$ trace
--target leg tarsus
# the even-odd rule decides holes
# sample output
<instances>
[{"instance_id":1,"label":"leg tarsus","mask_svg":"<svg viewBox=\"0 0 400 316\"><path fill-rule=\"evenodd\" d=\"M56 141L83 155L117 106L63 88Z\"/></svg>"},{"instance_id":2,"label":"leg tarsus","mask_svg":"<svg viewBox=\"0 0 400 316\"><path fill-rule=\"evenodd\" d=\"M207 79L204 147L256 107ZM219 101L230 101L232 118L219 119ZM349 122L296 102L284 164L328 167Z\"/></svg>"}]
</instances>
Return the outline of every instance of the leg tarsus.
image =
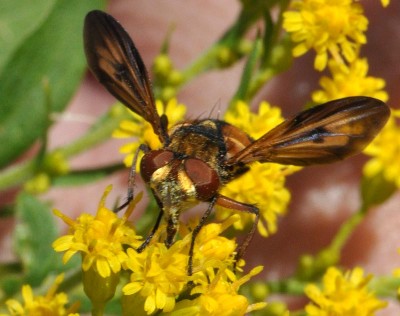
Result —
<instances>
[{"instance_id":1,"label":"leg tarsus","mask_svg":"<svg viewBox=\"0 0 400 316\"><path fill-rule=\"evenodd\" d=\"M140 253L144 250L151 241L158 228L162 218L163 214L163 212L161 208L155 224L152 229L151 233L147 236L143 243L135 250L139 253Z\"/></svg>"},{"instance_id":2,"label":"leg tarsus","mask_svg":"<svg viewBox=\"0 0 400 316\"><path fill-rule=\"evenodd\" d=\"M136 165L140 150L141 152L142 150L145 154L146 153L151 150L150 149L147 145L143 144L142 143L136 151L134 156L133 157L128 180L128 189L126 202L125 202L114 210L114 212L118 212L128 206L133 199L134 197L134 189L135 183L136 169Z\"/></svg>"},{"instance_id":3,"label":"leg tarsus","mask_svg":"<svg viewBox=\"0 0 400 316\"><path fill-rule=\"evenodd\" d=\"M259 210L256 206L249 204L242 203L221 195L219 195L216 201L216 204L229 209L250 213L255 215L255 219L251 229L248 233L243 243L237 248L237 252L235 258L234 268L236 268L237 263L243 256L254 235L255 231L256 231L259 219Z\"/></svg>"},{"instance_id":4,"label":"leg tarsus","mask_svg":"<svg viewBox=\"0 0 400 316\"><path fill-rule=\"evenodd\" d=\"M191 238L191 242L189 250L188 271L188 276L192 275L193 271L193 260L194 246L195 240L202 227L203 227L205 222L209 216L215 204L218 197L219 196L215 196L209 203L208 207L206 211L203 215L196 227L193 229Z\"/></svg>"}]
</instances>

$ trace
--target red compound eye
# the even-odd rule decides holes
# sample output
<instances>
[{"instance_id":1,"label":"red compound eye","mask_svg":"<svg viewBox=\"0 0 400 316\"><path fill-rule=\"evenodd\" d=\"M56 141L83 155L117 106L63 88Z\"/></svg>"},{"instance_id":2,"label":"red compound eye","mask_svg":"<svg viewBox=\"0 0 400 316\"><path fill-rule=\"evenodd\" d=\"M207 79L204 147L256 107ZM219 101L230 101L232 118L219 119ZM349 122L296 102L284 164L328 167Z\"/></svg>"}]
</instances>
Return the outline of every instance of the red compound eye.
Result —
<instances>
[{"instance_id":1,"label":"red compound eye","mask_svg":"<svg viewBox=\"0 0 400 316\"><path fill-rule=\"evenodd\" d=\"M141 173L142 177L145 182L149 182L153 173L160 168L163 167L169 163L174 159L173 152L166 150L163 149L151 151L145 154L142 159L140 167L141 169Z\"/></svg>"},{"instance_id":2,"label":"red compound eye","mask_svg":"<svg viewBox=\"0 0 400 316\"><path fill-rule=\"evenodd\" d=\"M219 188L220 184L219 178L217 172L204 162L198 159L191 158L184 161L184 167L187 175L191 180L195 186L198 200L207 201L216 194Z\"/></svg>"}]
</instances>

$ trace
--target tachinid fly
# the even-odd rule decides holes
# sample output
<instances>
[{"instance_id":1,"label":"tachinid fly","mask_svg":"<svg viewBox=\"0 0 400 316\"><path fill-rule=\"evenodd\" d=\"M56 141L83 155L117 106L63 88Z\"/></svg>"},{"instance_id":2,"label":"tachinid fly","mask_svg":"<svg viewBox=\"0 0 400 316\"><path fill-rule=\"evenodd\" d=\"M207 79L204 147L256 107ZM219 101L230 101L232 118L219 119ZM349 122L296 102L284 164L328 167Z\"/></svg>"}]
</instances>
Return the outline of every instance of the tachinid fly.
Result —
<instances>
[{"instance_id":1,"label":"tachinid fly","mask_svg":"<svg viewBox=\"0 0 400 316\"><path fill-rule=\"evenodd\" d=\"M386 123L390 113L388 106L376 99L362 96L344 98L323 104L304 111L285 121L255 141L241 130L221 120L213 119L194 120L178 124L168 131L168 119L165 115L159 116L156 109L148 73L140 56L129 35L113 17L101 11L91 11L86 17L84 29L84 45L89 68L97 79L113 95L127 107L150 123L163 145L163 149L153 150L146 145L139 147L145 152L140 164L141 175L152 191L160 209L160 214L152 231L146 240L136 251L142 251L150 241L157 229L162 218L165 217L167 227L166 246L172 246L178 227L180 213L199 202L208 202L208 207L197 227L193 230L191 246L189 253L188 273L192 274L192 260L194 240L215 204L234 210L247 212L255 215L255 221L249 233L237 252L237 259L242 256L256 229L260 211L256 206L239 202L219 194L221 187L246 172L253 161L303 166L335 162L360 152L370 142ZM133 197L133 189L131 185L128 192L128 203Z\"/></svg>"}]
</instances>

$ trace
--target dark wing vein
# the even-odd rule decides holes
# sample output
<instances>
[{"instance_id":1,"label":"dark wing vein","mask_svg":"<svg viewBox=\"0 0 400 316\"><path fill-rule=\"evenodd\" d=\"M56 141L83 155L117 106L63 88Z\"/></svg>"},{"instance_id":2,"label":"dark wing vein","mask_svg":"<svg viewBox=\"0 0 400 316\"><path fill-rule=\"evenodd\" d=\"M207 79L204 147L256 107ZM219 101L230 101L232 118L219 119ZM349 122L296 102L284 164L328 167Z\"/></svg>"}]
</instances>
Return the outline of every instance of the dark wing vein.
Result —
<instances>
[{"instance_id":1,"label":"dark wing vein","mask_svg":"<svg viewBox=\"0 0 400 316\"><path fill-rule=\"evenodd\" d=\"M142 117L151 124L155 132L159 137L162 142L164 142L166 133L163 129L160 119L156 109L150 81L146 68L133 42L127 33L117 21L111 16L101 11L92 11L86 16L84 30L84 40L85 52L90 69L99 82L103 84L109 92L130 109Z\"/></svg>"},{"instance_id":2,"label":"dark wing vein","mask_svg":"<svg viewBox=\"0 0 400 316\"><path fill-rule=\"evenodd\" d=\"M290 119L285 121L248 146L229 160L227 164L244 163L249 163L254 161L267 162L305 166L306 165L328 163L343 159L359 152L372 140L385 124L389 116L390 111L387 105L381 101L370 97L348 97L323 104L302 112Z\"/></svg>"}]
</instances>

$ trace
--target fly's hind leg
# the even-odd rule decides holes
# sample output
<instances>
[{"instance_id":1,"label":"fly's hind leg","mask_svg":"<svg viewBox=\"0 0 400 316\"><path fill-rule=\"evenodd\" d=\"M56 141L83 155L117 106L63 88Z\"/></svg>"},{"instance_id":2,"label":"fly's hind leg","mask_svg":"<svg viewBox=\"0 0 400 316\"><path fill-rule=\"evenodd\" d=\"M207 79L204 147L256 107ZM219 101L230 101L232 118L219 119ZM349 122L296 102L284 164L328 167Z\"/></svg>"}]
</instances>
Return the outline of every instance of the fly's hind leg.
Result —
<instances>
[{"instance_id":1,"label":"fly's hind leg","mask_svg":"<svg viewBox=\"0 0 400 316\"><path fill-rule=\"evenodd\" d=\"M215 203L220 206L233 210L250 213L256 215L251 229L246 236L242 244L237 248L237 252L235 258L235 262L234 266L236 267L237 262L242 258L256 231L259 219L259 210L256 206L249 204L242 203L221 195L219 195L216 200Z\"/></svg>"},{"instance_id":2,"label":"fly's hind leg","mask_svg":"<svg viewBox=\"0 0 400 316\"><path fill-rule=\"evenodd\" d=\"M217 200L218 196L216 196L210 201L208 207L206 211L203 215L196 227L193 229L191 238L191 242L189 250L188 271L188 276L192 275L193 271L193 262L194 246L195 240L197 236L210 214Z\"/></svg>"}]
</instances>

